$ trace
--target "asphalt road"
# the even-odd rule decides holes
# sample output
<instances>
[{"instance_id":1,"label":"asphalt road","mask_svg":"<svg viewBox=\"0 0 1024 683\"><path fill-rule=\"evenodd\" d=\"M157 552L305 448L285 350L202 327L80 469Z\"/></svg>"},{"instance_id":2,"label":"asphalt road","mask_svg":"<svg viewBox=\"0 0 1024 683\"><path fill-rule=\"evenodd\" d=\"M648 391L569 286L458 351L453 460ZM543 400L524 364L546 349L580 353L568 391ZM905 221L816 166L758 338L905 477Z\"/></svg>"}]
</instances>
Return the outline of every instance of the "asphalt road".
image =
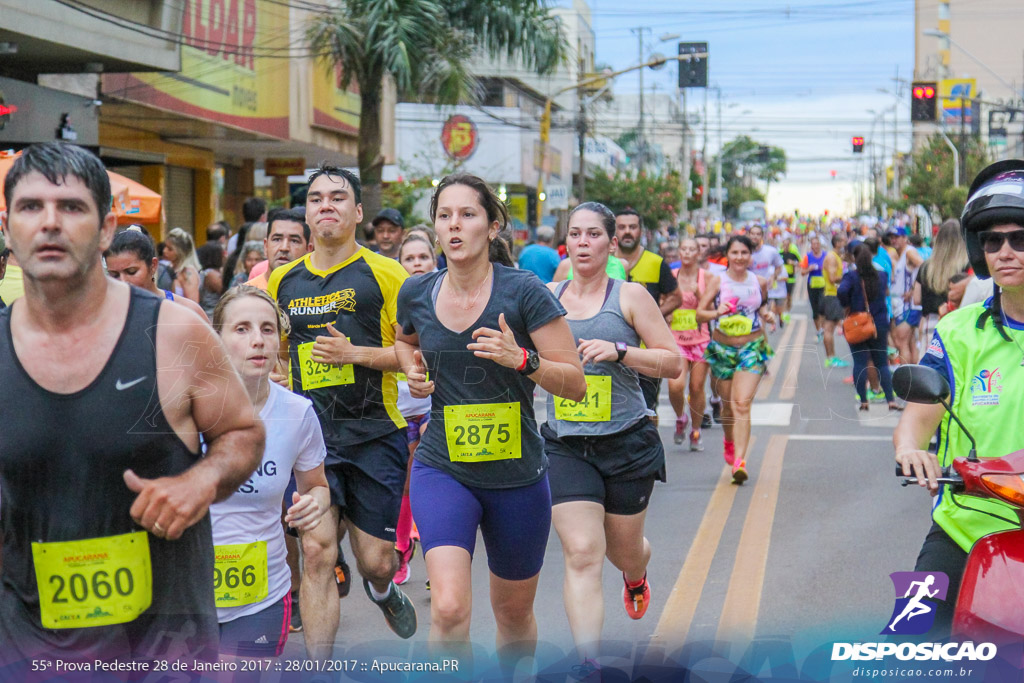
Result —
<instances>
[{"instance_id":1,"label":"asphalt road","mask_svg":"<svg viewBox=\"0 0 1024 683\"><path fill-rule=\"evenodd\" d=\"M659 415L668 464L668 482L656 486L647 515L646 533L654 550L648 573L654 600L643 620L629 620L621 604L621 575L607 562L604 575L605 620L603 666L623 672L620 681L637 677L639 664L659 665L669 653L678 673L678 662L701 660L695 670L708 670L692 680L717 680L758 650L751 643L778 648L764 666L785 668L786 657L801 662L805 653L837 640L876 640L894 606L889 572L911 570L929 524L930 497L917 487L902 489L893 473L891 434L896 420L882 403L860 418L852 385L842 383L850 369L824 369L824 348L817 342L806 299L798 294L790 324L770 336L777 353L755 403L752 447L747 457L751 478L743 487L732 485L722 455L722 428L705 429L705 452L695 453L672 443L673 417L663 386ZM419 553L412 562L412 577L404 588L419 611L419 632L409 641L401 641L391 633L357 582L342 604L336 656L354 663L346 678L381 680L379 675L359 669L376 660L426 661L430 596L424 585L425 566ZM564 680L567 667L576 662L562 601L563 559L559 540L552 530L535 606L540 640L536 662L520 662L516 677L540 670L540 680ZM499 678L489 663L496 631L490 609L483 543L478 544L473 573L473 663L462 662L460 678ZM301 633L290 638L285 658L303 656ZM844 340L836 338L840 354L849 353Z\"/></svg>"}]
</instances>

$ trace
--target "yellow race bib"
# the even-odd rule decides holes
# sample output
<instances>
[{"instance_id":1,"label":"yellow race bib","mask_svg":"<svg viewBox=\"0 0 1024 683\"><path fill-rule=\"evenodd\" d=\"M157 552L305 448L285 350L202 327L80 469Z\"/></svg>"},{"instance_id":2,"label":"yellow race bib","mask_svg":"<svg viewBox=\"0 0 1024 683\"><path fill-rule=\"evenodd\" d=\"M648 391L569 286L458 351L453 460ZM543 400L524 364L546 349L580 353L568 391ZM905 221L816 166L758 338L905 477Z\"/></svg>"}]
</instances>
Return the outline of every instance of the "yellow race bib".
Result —
<instances>
[{"instance_id":1,"label":"yellow race bib","mask_svg":"<svg viewBox=\"0 0 1024 683\"><path fill-rule=\"evenodd\" d=\"M742 336L752 333L753 322L750 318L739 314L735 314L719 319L718 326L723 333L728 336Z\"/></svg>"},{"instance_id":2,"label":"yellow race bib","mask_svg":"<svg viewBox=\"0 0 1024 683\"><path fill-rule=\"evenodd\" d=\"M450 459L454 462L483 462L521 458L521 412L519 402L504 403L446 406L444 410L446 440Z\"/></svg>"},{"instance_id":3,"label":"yellow race bib","mask_svg":"<svg viewBox=\"0 0 1024 683\"><path fill-rule=\"evenodd\" d=\"M813 289L825 288L825 280L823 275L819 275L815 276L810 276L810 283L809 287Z\"/></svg>"},{"instance_id":4,"label":"yellow race bib","mask_svg":"<svg viewBox=\"0 0 1024 683\"><path fill-rule=\"evenodd\" d=\"M689 331L698 329L698 324L696 318L696 311L688 309L674 310L670 327L675 331Z\"/></svg>"},{"instance_id":5,"label":"yellow race bib","mask_svg":"<svg viewBox=\"0 0 1024 683\"><path fill-rule=\"evenodd\" d=\"M258 602L266 598L269 592L267 548L265 540L246 544L218 545L214 547L215 556L214 579L215 602L217 607L235 607Z\"/></svg>"},{"instance_id":6,"label":"yellow race bib","mask_svg":"<svg viewBox=\"0 0 1024 683\"><path fill-rule=\"evenodd\" d=\"M320 363L312 359L312 350L315 342L309 342L298 345L297 349L303 391L332 386L354 384L354 372L353 367L350 363L340 367L334 365Z\"/></svg>"},{"instance_id":7,"label":"yellow race bib","mask_svg":"<svg viewBox=\"0 0 1024 683\"><path fill-rule=\"evenodd\" d=\"M152 571L147 532L141 531L120 535L64 542L32 543L32 552L40 602L41 623L44 628L59 629L113 625L133 621L152 604Z\"/></svg>"},{"instance_id":8,"label":"yellow race bib","mask_svg":"<svg viewBox=\"0 0 1024 683\"><path fill-rule=\"evenodd\" d=\"M611 390L612 380L610 376L589 376L585 376L587 387L587 392L582 402L576 402L560 397L554 397L556 419L560 420L578 422L606 422L611 420Z\"/></svg>"}]
</instances>

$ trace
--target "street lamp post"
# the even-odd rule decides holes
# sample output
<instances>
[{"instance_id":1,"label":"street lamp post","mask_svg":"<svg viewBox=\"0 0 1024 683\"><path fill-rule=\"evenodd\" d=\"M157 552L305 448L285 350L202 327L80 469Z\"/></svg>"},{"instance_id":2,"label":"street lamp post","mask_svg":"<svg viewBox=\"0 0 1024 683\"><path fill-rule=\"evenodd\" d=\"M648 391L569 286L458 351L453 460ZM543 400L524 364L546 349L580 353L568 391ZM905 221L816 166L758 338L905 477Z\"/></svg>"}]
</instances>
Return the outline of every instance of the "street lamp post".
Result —
<instances>
[{"instance_id":1,"label":"street lamp post","mask_svg":"<svg viewBox=\"0 0 1024 683\"><path fill-rule=\"evenodd\" d=\"M548 147L550 138L551 110L554 98L573 89L595 86L629 72L647 67L654 69L659 68L669 61L689 61L693 59L705 58L709 55L705 52L671 56L655 55L646 62L615 71L588 76L569 86L559 89L547 97L540 123L541 161L537 185L537 211L538 223L542 215L543 203L546 198L544 194L544 175L548 159Z\"/></svg>"}]
</instances>

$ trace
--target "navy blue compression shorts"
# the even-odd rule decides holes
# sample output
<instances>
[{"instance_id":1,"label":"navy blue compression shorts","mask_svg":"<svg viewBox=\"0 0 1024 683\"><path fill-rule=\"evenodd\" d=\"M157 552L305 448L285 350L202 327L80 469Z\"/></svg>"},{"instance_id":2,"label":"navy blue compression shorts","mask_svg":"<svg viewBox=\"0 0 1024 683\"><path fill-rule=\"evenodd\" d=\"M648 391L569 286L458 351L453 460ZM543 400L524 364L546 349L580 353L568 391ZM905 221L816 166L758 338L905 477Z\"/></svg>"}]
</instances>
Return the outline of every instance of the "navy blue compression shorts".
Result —
<instances>
[{"instance_id":1,"label":"navy blue compression shorts","mask_svg":"<svg viewBox=\"0 0 1024 683\"><path fill-rule=\"evenodd\" d=\"M499 578L512 581L529 579L539 573L543 563L551 522L551 496L547 475L533 485L504 489L490 489L462 485L451 475L414 460L411 477L410 492L412 510L420 535L420 541L425 553L436 547L451 546L465 548L472 558L479 528L483 536L490 571Z\"/></svg>"}]
</instances>

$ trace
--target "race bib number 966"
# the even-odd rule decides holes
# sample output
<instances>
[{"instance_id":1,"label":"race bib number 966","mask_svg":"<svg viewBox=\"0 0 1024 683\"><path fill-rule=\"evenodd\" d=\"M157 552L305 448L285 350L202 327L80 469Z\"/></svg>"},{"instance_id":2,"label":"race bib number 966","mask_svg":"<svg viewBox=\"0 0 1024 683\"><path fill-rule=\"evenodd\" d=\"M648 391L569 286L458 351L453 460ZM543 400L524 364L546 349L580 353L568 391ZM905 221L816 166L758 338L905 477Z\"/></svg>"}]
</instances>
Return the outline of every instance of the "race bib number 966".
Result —
<instances>
[{"instance_id":1,"label":"race bib number 966","mask_svg":"<svg viewBox=\"0 0 1024 683\"><path fill-rule=\"evenodd\" d=\"M215 600L217 607L234 607L258 602L267 597L269 593L267 544L264 540L246 544L218 545L214 547L214 582Z\"/></svg>"}]
</instances>

